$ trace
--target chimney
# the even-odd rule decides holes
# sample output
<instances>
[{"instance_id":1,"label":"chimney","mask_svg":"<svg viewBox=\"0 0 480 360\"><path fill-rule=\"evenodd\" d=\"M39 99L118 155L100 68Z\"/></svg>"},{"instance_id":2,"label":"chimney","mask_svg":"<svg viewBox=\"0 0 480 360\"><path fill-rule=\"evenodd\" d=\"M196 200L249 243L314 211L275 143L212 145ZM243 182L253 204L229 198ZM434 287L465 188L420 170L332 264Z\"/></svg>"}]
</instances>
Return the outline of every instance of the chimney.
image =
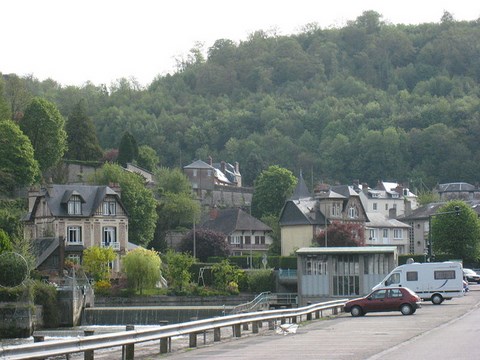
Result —
<instances>
[{"instance_id":1,"label":"chimney","mask_svg":"<svg viewBox=\"0 0 480 360\"><path fill-rule=\"evenodd\" d=\"M115 183L111 182L110 184L109 182L109 187L114 191L116 192L119 197L121 197L121 188L119 184L120 183Z\"/></svg>"},{"instance_id":2,"label":"chimney","mask_svg":"<svg viewBox=\"0 0 480 360\"><path fill-rule=\"evenodd\" d=\"M367 183L362 183L362 190L364 194L368 194L368 188L369 188Z\"/></svg>"},{"instance_id":3,"label":"chimney","mask_svg":"<svg viewBox=\"0 0 480 360\"><path fill-rule=\"evenodd\" d=\"M209 214L210 218L210 220L215 220L218 216L218 210L216 206L215 206L213 207L212 207Z\"/></svg>"},{"instance_id":4,"label":"chimney","mask_svg":"<svg viewBox=\"0 0 480 360\"><path fill-rule=\"evenodd\" d=\"M226 165L225 161L221 161L221 172L225 174L225 167Z\"/></svg>"},{"instance_id":5,"label":"chimney","mask_svg":"<svg viewBox=\"0 0 480 360\"><path fill-rule=\"evenodd\" d=\"M211 156L209 156L208 159L208 163L211 167L213 163L213 160Z\"/></svg>"},{"instance_id":6,"label":"chimney","mask_svg":"<svg viewBox=\"0 0 480 360\"><path fill-rule=\"evenodd\" d=\"M235 171L238 175L239 171L239 163L237 162L235 162Z\"/></svg>"}]
</instances>

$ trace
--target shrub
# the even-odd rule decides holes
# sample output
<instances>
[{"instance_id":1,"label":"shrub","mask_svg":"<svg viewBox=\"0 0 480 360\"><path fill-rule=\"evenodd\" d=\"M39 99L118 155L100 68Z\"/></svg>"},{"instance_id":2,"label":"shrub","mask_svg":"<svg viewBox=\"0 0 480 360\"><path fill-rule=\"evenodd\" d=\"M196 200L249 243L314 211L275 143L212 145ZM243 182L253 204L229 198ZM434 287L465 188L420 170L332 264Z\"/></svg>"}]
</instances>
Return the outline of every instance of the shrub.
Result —
<instances>
[{"instance_id":1,"label":"shrub","mask_svg":"<svg viewBox=\"0 0 480 360\"><path fill-rule=\"evenodd\" d=\"M59 316L57 300L57 289L52 285L47 284L40 281L36 281L34 287L34 303L38 305L42 305L43 309L43 319L45 328L51 328L58 327L59 323Z\"/></svg>"},{"instance_id":2,"label":"shrub","mask_svg":"<svg viewBox=\"0 0 480 360\"><path fill-rule=\"evenodd\" d=\"M264 270L252 270L247 273L248 277L249 291L253 293L260 293L268 291L273 292L275 291L275 283L274 272L269 269Z\"/></svg>"}]
</instances>

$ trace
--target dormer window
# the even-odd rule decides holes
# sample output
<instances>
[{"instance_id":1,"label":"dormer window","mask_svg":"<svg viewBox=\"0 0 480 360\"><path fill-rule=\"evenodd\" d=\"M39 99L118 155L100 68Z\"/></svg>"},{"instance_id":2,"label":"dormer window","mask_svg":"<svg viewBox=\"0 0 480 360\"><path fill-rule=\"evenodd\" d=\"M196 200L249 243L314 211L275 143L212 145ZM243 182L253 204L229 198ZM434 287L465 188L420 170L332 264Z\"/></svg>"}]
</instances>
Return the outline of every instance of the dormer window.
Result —
<instances>
[{"instance_id":1,"label":"dormer window","mask_svg":"<svg viewBox=\"0 0 480 360\"><path fill-rule=\"evenodd\" d=\"M112 215L116 215L116 202L114 201L104 201L103 204L103 215L112 216Z\"/></svg>"},{"instance_id":2,"label":"dormer window","mask_svg":"<svg viewBox=\"0 0 480 360\"><path fill-rule=\"evenodd\" d=\"M81 200L80 196L76 195L72 195L68 202L68 214L71 215L81 215Z\"/></svg>"}]
</instances>

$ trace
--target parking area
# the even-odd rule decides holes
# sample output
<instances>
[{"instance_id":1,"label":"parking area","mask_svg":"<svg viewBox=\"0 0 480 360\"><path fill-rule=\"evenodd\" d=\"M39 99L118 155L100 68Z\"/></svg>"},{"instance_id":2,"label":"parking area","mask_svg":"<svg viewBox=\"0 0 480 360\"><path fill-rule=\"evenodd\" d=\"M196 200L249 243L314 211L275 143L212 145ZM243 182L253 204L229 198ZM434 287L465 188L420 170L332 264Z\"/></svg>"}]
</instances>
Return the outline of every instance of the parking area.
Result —
<instances>
[{"instance_id":1,"label":"parking area","mask_svg":"<svg viewBox=\"0 0 480 360\"><path fill-rule=\"evenodd\" d=\"M307 323L302 323L295 334L281 335L274 332L266 332L256 336L237 339L233 338L222 342L192 350L181 351L161 356L174 359L276 359L300 358L303 360L312 359L372 359L381 358L381 353L404 342L428 332L466 314L477 306L480 301L480 285L470 284L470 291L464 297L446 301L441 305L434 305L430 302L423 302L422 307L414 315L404 316L400 313L374 313L361 317L353 317L349 314L343 314L331 319L314 321ZM156 358L150 354L149 359Z\"/></svg>"}]
</instances>

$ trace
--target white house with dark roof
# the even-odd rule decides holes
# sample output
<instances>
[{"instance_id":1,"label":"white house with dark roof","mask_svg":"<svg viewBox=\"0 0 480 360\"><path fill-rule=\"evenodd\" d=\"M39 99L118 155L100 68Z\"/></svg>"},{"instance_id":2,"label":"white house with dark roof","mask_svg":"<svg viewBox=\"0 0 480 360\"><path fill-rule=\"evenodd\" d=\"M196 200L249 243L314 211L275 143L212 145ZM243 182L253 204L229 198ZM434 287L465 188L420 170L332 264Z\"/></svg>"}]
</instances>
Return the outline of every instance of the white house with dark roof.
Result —
<instances>
[{"instance_id":1,"label":"white house with dark roof","mask_svg":"<svg viewBox=\"0 0 480 360\"><path fill-rule=\"evenodd\" d=\"M210 219L203 223L202 228L211 230L225 234L225 240L228 244L230 250L230 254L236 256L256 254L262 254L266 253L273 241L271 236L272 232L271 228L256 218L244 211L238 208L234 208L219 210L215 208L210 213Z\"/></svg>"},{"instance_id":2,"label":"white house with dark roof","mask_svg":"<svg viewBox=\"0 0 480 360\"><path fill-rule=\"evenodd\" d=\"M36 265L37 269L49 271L62 271L66 259L81 263L83 250L91 246L112 247L118 255L112 266L113 271L120 271L120 255L125 254L128 246L128 214L121 201L120 190L107 186L73 185L51 185L46 188L38 189L31 189L29 193L29 209L27 214L24 218L24 236L32 241L37 260Z\"/></svg>"}]
</instances>

